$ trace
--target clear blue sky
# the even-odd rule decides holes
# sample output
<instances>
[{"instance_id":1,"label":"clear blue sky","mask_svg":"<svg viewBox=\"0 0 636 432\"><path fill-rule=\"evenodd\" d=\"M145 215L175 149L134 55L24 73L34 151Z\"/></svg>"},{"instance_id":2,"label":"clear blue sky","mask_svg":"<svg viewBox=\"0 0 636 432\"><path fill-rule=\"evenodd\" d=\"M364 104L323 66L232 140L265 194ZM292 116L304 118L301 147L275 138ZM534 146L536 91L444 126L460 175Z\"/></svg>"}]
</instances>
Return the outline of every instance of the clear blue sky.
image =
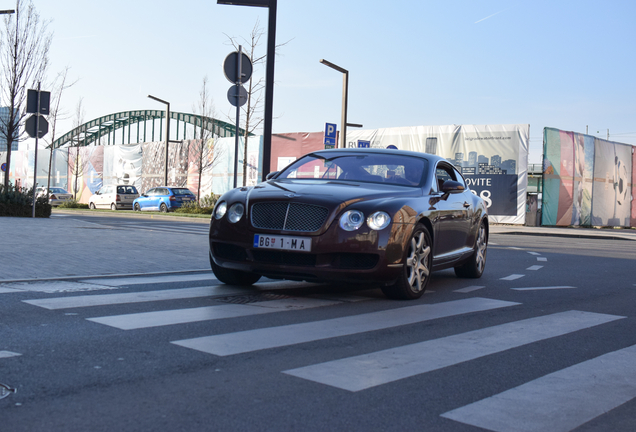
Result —
<instances>
[{"instance_id":1,"label":"clear blue sky","mask_svg":"<svg viewBox=\"0 0 636 432\"><path fill-rule=\"evenodd\" d=\"M541 163L543 127L552 127L584 133L588 124L590 134L605 137L609 128L610 139L636 145L636 58L634 54L636 1L479 1L459 0L437 1L415 0L278 0L277 43L286 42L276 59L273 132L322 132L325 122L340 123L342 75L318 62L322 57L350 71L348 122L364 124L364 129L403 126L465 124L530 124L530 163ZM123 1L33 0L42 18L53 20L49 27L54 33L49 76L69 65L71 77L80 81L63 95L63 105L70 115L82 96L87 120L115 112L139 109L163 109L162 105L147 98L148 93L169 101L173 111L191 112L205 75L209 79L218 118L229 122L232 111L225 95L230 84L222 73L223 60L232 49L226 36L248 37L257 20L267 29L267 9L215 4L217 0L133 0ZM71 128L71 120L61 124L61 133ZM260 49L265 53L266 36ZM2 8L13 7L7 0ZM254 73L264 76L264 68Z\"/></svg>"}]
</instances>

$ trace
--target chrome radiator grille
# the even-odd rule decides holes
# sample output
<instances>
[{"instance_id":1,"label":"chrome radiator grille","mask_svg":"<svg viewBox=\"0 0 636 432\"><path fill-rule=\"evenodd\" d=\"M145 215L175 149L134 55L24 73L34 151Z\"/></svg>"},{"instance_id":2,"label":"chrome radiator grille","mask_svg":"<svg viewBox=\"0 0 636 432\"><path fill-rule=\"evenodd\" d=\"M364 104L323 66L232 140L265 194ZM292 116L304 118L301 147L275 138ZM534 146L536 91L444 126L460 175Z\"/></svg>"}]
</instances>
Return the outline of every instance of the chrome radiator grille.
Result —
<instances>
[{"instance_id":1,"label":"chrome radiator grille","mask_svg":"<svg viewBox=\"0 0 636 432\"><path fill-rule=\"evenodd\" d=\"M263 202L252 205L251 222L255 228L274 230L283 230L305 232L315 232L323 225L328 215L328 209L321 206L298 203L276 202Z\"/></svg>"}]
</instances>

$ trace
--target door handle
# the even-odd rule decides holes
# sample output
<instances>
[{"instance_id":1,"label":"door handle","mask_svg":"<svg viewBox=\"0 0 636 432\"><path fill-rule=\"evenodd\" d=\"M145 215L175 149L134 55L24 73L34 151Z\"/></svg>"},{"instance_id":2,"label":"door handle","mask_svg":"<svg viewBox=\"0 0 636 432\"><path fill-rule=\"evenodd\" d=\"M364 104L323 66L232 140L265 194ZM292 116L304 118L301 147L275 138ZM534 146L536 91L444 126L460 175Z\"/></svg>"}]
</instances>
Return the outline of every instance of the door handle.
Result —
<instances>
[{"instance_id":1,"label":"door handle","mask_svg":"<svg viewBox=\"0 0 636 432\"><path fill-rule=\"evenodd\" d=\"M466 208L470 207L470 204L468 202L464 202L463 207Z\"/></svg>"}]
</instances>

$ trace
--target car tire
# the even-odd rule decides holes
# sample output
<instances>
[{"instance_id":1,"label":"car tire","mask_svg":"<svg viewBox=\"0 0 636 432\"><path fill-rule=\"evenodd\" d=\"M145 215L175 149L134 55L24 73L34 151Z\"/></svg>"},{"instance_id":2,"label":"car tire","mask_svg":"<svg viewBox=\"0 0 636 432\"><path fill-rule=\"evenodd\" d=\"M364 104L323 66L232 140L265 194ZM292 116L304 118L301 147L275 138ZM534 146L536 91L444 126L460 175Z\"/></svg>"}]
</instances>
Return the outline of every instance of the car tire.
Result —
<instances>
[{"instance_id":1,"label":"car tire","mask_svg":"<svg viewBox=\"0 0 636 432\"><path fill-rule=\"evenodd\" d=\"M160 212L165 213L169 212L168 211L168 208L165 203L161 203L160 208Z\"/></svg>"},{"instance_id":2,"label":"car tire","mask_svg":"<svg viewBox=\"0 0 636 432\"><path fill-rule=\"evenodd\" d=\"M135 203L134 207L134 211L141 211L141 207L140 207L139 203Z\"/></svg>"},{"instance_id":3,"label":"car tire","mask_svg":"<svg viewBox=\"0 0 636 432\"><path fill-rule=\"evenodd\" d=\"M253 284L260 280L261 276L256 274L221 267L215 263L211 255L210 256L210 264L213 272L217 279L222 282L229 285L233 285L248 286Z\"/></svg>"},{"instance_id":4,"label":"car tire","mask_svg":"<svg viewBox=\"0 0 636 432\"><path fill-rule=\"evenodd\" d=\"M411 300L419 298L423 295L431 277L432 261L432 242L430 234L427 228L421 224L417 224L409 241L402 271L399 277L395 283L391 285L382 287L382 292L388 297L392 299Z\"/></svg>"},{"instance_id":5,"label":"car tire","mask_svg":"<svg viewBox=\"0 0 636 432\"><path fill-rule=\"evenodd\" d=\"M92 202L90 203L89 204L89 208L93 210L97 209L96 208L95 204Z\"/></svg>"},{"instance_id":6,"label":"car tire","mask_svg":"<svg viewBox=\"0 0 636 432\"><path fill-rule=\"evenodd\" d=\"M479 227L475 244L474 251L470 258L463 264L454 268L456 276L462 278L480 278L482 275L485 268L487 250L488 234L487 236L486 222L482 221Z\"/></svg>"},{"instance_id":7,"label":"car tire","mask_svg":"<svg viewBox=\"0 0 636 432\"><path fill-rule=\"evenodd\" d=\"M110 207L112 211L116 211L117 209L117 207L115 203L111 203L111 206Z\"/></svg>"}]
</instances>

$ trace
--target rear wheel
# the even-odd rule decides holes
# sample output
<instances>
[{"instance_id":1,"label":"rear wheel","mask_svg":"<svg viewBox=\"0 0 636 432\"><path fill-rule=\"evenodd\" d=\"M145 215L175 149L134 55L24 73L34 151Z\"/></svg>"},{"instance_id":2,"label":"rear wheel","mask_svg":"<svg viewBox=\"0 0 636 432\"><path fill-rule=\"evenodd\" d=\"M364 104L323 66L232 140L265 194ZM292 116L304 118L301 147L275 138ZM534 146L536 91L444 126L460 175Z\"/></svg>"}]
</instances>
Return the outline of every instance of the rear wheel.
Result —
<instances>
[{"instance_id":1,"label":"rear wheel","mask_svg":"<svg viewBox=\"0 0 636 432\"><path fill-rule=\"evenodd\" d=\"M393 285L382 287L383 292L388 298L408 300L420 298L423 294L429 282L432 265L432 243L430 235L427 228L423 224L418 224L415 229L411 238L408 244L408 249L403 269L401 275Z\"/></svg>"},{"instance_id":2,"label":"rear wheel","mask_svg":"<svg viewBox=\"0 0 636 432\"><path fill-rule=\"evenodd\" d=\"M475 244L473 255L462 265L454 268L456 276L463 278L480 278L482 275L485 268L487 248L487 237L486 222L482 221L479 228Z\"/></svg>"},{"instance_id":3,"label":"rear wheel","mask_svg":"<svg viewBox=\"0 0 636 432\"><path fill-rule=\"evenodd\" d=\"M166 213L168 212L168 209L165 203L161 203L160 207L160 211Z\"/></svg>"},{"instance_id":4,"label":"rear wheel","mask_svg":"<svg viewBox=\"0 0 636 432\"><path fill-rule=\"evenodd\" d=\"M111 206L111 210L116 211L117 209L117 207L115 203L112 203Z\"/></svg>"},{"instance_id":5,"label":"rear wheel","mask_svg":"<svg viewBox=\"0 0 636 432\"><path fill-rule=\"evenodd\" d=\"M218 280L226 284L247 286L255 283L262 277L259 275L242 271L224 268L215 263L210 255L210 263L214 274Z\"/></svg>"}]
</instances>

